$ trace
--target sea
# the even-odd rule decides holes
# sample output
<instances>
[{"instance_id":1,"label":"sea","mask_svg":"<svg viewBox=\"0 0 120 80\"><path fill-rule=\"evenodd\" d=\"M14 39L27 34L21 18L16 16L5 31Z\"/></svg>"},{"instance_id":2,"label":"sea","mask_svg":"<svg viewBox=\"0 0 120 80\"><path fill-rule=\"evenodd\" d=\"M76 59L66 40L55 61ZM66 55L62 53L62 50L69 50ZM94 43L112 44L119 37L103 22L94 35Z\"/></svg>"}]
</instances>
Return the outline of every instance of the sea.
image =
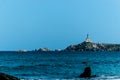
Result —
<instances>
[{"instance_id":1,"label":"sea","mask_svg":"<svg viewBox=\"0 0 120 80\"><path fill-rule=\"evenodd\" d=\"M6 51L1 51L0 54L0 72L8 74L19 78L22 80L120 80L120 52L77 52L73 51L71 52L63 51L53 52L55 51L47 52L40 52L34 51L24 52ZM84 70L87 66L91 67L92 73L92 75L97 75L97 77L89 78L80 78L78 77Z\"/></svg>"}]
</instances>

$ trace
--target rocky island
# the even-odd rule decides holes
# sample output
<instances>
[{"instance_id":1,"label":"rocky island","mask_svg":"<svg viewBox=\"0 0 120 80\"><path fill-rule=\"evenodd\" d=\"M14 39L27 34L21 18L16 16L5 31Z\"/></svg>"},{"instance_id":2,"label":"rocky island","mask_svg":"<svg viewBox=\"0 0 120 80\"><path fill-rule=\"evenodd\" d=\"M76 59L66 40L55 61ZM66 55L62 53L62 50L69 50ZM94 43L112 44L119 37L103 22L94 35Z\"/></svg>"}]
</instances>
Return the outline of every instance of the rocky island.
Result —
<instances>
[{"instance_id":1,"label":"rocky island","mask_svg":"<svg viewBox=\"0 0 120 80\"><path fill-rule=\"evenodd\" d=\"M79 44L75 45L72 45L68 46L65 50L64 48L64 51L120 51L120 44L111 44L99 43L95 43L90 40L89 35L87 35L87 37L85 41Z\"/></svg>"}]
</instances>

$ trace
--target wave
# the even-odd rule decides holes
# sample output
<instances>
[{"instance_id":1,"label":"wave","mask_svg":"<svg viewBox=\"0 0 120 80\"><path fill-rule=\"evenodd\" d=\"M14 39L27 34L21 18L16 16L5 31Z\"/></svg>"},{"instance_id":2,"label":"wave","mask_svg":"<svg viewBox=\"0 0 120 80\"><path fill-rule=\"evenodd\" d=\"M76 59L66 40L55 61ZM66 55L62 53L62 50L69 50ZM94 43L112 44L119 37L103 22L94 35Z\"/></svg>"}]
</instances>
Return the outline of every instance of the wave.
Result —
<instances>
[{"instance_id":1,"label":"wave","mask_svg":"<svg viewBox=\"0 0 120 80\"><path fill-rule=\"evenodd\" d=\"M83 64L89 64L87 63L96 64L119 64L120 62L120 61L98 61L90 62L84 61L80 63Z\"/></svg>"}]
</instances>

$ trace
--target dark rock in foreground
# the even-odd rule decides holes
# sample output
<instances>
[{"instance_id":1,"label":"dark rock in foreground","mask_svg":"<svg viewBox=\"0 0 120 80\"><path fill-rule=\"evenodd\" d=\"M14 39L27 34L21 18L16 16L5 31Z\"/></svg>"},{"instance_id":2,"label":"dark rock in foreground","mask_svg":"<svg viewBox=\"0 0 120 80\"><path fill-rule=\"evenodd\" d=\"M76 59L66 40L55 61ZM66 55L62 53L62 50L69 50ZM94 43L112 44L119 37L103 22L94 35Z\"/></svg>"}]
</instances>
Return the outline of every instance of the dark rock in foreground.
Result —
<instances>
[{"instance_id":1,"label":"dark rock in foreground","mask_svg":"<svg viewBox=\"0 0 120 80\"><path fill-rule=\"evenodd\" d=\"M13 76L2 73L0 73L0 80L21 80Z\"/></svg>"},{"instance_id":2,"label":"dark rock in foreground","mask_svg":"<svg viewBox=\"0 0 120 80\"><path fill-rule=\"evenodd\" d=\"M98 77L96 75L92 75L91 77L91 68L89 67L87 67L83 70L85 71L81 74L80 74L79 78L89 78Z\"/></svg>"},{"instance_id":3,"label":"dark rock in foreground","mask_svg":"<svg viewBox=\"0 0 120 80\"><path fill-rule=\"evenodd\" d=\"M87 78L91 77L91 68L90 67L86 67L84 71L79 77L82 78Z\"/></svg>"}]
</instances>

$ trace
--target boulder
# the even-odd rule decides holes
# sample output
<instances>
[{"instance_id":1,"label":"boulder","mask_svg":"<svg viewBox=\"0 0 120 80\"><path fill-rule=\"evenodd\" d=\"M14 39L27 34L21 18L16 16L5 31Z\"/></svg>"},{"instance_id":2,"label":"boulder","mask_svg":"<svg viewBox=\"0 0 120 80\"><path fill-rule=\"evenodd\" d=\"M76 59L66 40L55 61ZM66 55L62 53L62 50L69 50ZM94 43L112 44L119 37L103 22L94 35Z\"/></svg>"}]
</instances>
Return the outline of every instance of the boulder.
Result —
<instances>
[{"instance_id":1,"label":"boulder","mask_svg":"<svg viewBox=\"0 0 120 80\"><path fill-rule=\"evenodd\" d=\"M83 70L85 71L81 74L80 75L79 77L82 78L87 78L91 77L91 68L89 67L87 67Z\"/></svg>"},{"instance_id":2,"label":"boulder","mask_svg":"<svg viewBox=\"0 0 120 80\"><path fill-rule=\"evenodd\" d=\"M81 74L80 74L79 78L89 78L98 77L95 75L91 75L91 68L90 67L86 67L84 70L85 71Z\"/></svg>"},{"instance_id":3,"label":"boulder","mask_svg":"<svg viewBox=\"0 0 120 80\"><path fill-rule=\"evenodd\" d=\"M2 73L0 73L0 80L21 80L13 76Z\"/></svg>"}]
</instances>

